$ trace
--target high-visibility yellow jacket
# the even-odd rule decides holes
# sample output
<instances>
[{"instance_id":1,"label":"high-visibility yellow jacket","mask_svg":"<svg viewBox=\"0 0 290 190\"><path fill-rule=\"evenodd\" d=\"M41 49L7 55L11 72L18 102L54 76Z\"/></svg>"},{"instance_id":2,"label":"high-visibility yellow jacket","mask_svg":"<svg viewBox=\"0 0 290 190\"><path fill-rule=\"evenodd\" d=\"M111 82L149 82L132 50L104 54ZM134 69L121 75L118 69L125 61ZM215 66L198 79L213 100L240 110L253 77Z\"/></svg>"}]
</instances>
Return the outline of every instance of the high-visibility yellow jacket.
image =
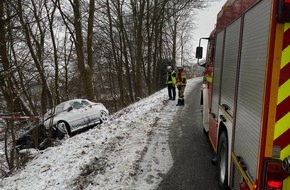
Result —
<instances>
[{"instance_id":1,"label":"high-visibility yellow jacket","mask_svg":"<svg viewBox=\"0 0 290 190\"><path fill-rule=\"evenodd\" d=\"M176 84L176 80L177 82L176 77L176 72L174 71L170 71L172 72L167 72L166 80L166 84Z\"/></svg>"}]
</instances>

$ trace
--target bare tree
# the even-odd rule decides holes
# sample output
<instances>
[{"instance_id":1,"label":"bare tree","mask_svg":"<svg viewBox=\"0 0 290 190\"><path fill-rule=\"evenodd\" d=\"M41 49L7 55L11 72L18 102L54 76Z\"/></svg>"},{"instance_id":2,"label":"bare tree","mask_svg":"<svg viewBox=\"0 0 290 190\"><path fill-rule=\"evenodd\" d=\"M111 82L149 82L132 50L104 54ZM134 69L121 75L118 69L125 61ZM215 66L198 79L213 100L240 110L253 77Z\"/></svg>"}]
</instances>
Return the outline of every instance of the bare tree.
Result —
<instances>
[{"instance_id":1,"label":"bare tree","mask_svg":"<svg viewBox=\"0 0 290 190\"><path fill-rule=\"evenodd\" d=\"M0 22L1 35L6 37L0 39L1 71L1 93L7 98L6 102L13 102L13 110L20 110L28 114L43 114L48 108L64 100L78 96L85 96L90 99L98 98L103 101L114 102L115 111L137 100L137 98L146 96L161 88L163 83L162 73L166 64L174 64L179 60L184 64L186 49L186 44L189 40L191 23L191 12L204 7L206 1L186 0L100 0L96 1L78 0L61 1L57 0L12 0L10 1L1 1L2 8ZM99 94L95 94L96 89L101 89Z\"/></svg>"},{"instance_id":2,"label":"bare tree","mask_svg":"<svg viewBox=\"0 0 290 190\"><path fill-rule=\"evenodd\" d=\"M38 14L38 10L34 1L32 0L31 1L33 9L33 14L35 18L34 22L30 22L30 18L25 17L23 13L24 10L22 5L23 5L21 0L18 0L17 5L17 10L19 10L18 15L23 31L23 32L25 39L26 44L28 47L30 54L38 72L40 80L42 84L42 96L41 100L42 104L42 113L44 113L45 112L47 107L51 107L53 106L53 101L52 95L49 88L48 87L47 81L45 75L43 59L44 60L43 54L44 52L44 43L45 33L43 25L41 21L41 15ZM34 32L34 27L38 32L38 34ZM32 25L35 21L36 25ZM48 102L48 106L46 105L47 101Z\"/></svg>"},{"instance_id":3,"label":"bare tree","mask_svg":"<svg viewBox=\"0 0 290 190\"><path fill-rule=\"evenodd\" d=\"M44 3L44 4L47 14L49 29L53 49L54 63L54 70L55 68L54 76L55 74L54 81L54 85L55 97L54 95L55 100L55 104L56 104L60 103L60 99L59 84L59 63L58 54L57 43L55 37L55 33L53 28L54 26L54 22L55 14L57 7L55 4L49 4L47 0L45 0ZM52 9L50 13L50 7L48 7L48 5L52 6Z\"/></svg>"},{"instance_id":4,"label":"bare tree","mask_svg":"<svg viewBox=\"0 0 290 190\"><path fill-rule=\"evenodd\" d=\"M61 2L57 0L53 3L56 3L59 10L63 19L64 24L68 29L71 35L76 51L77 59L77 63L78 69L80 73L81 80L85 90L87 98L92 100L95 98L93 84L93 76L94 70L92 45L93 35L94 14L95 12L95 0L90 0L88 5L89 7L88 16L86 21L84 21L84 17L82 15L82 8L79 0L69 0L69 2L73 11L73 15L67 15L63 10ZM87 33L84 33L83 28L83 22L87 22Z\"/></svg>"}]
</instances>

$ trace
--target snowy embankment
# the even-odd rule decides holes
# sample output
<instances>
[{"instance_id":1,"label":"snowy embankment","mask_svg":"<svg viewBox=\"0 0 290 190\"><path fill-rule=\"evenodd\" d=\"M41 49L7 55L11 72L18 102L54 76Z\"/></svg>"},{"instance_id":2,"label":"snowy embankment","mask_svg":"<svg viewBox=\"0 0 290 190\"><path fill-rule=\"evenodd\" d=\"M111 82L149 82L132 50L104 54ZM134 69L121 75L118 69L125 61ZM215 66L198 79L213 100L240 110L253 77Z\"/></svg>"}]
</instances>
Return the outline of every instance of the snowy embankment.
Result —
<instances>
[{"instance_id":1,"label":"snowy embankment","mask_svg":"<svg viewBox=\"0 0 290 190\"><path fill-rule=\"evenodd\" d=\"M169 148L168 141L170 126L178 109L175 105L176 101L168 101L167 89L163 89L147 98L141 100L110 116L109 122L98 126L86 132L77 135L61 142L59 146L49 148L37 154L35 158L9 177L0 180L0 190L43 190L98 189L113 189L155 189L161 181L163 177L171 167L173 163ZM201 78L188 80L187 86L185 94L189 92L196 82L201 80Z\"/></svg>"}]
</instances>

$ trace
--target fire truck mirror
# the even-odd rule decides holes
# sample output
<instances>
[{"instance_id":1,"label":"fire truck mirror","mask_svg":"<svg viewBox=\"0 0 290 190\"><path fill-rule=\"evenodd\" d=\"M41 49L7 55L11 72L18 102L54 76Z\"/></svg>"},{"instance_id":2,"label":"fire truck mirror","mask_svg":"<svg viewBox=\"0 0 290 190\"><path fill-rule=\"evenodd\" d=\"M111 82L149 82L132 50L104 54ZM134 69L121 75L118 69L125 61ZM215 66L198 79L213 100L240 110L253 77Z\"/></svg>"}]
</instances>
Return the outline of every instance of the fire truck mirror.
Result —
<instances>
[{"instance_id":1,"label":"fire truck mirror","mask_svg":"<svg viewBox=\"0 0 290 190\"><path fill-rule=\"evenodd\" d=\"M203 47L198 46L197 48L196 46L196 57L197 59L201 59L202 57L203 51Z\"/></svg>"}]
</instances>

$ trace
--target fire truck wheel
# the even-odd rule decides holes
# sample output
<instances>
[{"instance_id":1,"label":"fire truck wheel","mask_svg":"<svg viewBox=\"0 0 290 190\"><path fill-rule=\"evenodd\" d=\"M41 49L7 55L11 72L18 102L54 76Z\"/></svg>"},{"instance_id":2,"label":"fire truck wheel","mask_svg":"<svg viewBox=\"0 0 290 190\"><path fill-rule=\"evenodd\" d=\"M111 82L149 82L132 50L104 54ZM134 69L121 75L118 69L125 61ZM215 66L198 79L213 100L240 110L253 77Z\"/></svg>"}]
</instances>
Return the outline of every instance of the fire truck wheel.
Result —
<instances>
[{"instance_id":1,"label":"fire truck wheel","mask_svg":"<svg viewBox=\"0 0 290 190\"><path fill-rule=\"evenodd\" d=\"M228 176L228 139L226 133L227 132L222 132L219 138L218 149L218 155L217 153L218 158L217 160L218 166L219 184L219 190L227 190L228 188L227 184Z\"/></svg>"},{"instance_id":2,"label":"fire truck wheel","mask_svg":"<svg viewBox=\"0 0 290 190\"><path fill-rule=\"evenodd\" d=\"M207 132L205 128L203 128L203 132L208 138L208 130Z\"/></svg>"}]
</instances>

